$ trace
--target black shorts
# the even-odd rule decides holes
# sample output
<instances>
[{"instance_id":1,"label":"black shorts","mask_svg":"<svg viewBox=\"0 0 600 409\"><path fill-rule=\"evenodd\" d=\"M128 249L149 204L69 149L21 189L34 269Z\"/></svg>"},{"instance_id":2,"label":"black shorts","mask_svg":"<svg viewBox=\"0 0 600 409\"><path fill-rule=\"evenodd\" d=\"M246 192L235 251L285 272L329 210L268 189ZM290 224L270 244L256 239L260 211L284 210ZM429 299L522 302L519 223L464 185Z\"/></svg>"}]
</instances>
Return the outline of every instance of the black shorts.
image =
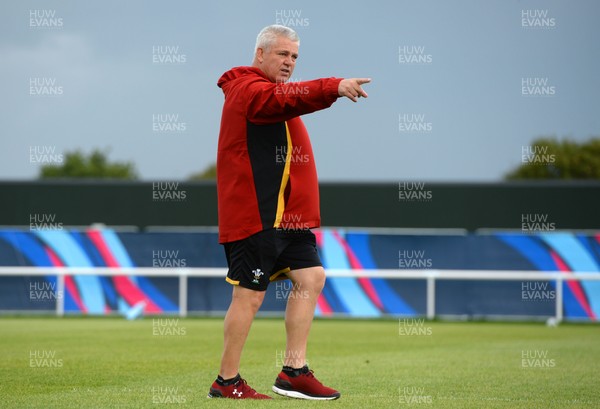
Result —
<instances>
[{"instance_id":1,"label":"black shorts","mask_svg":"<svg viewBox=\"0 0 600 409\"><path fill-rule=\"evenodd\" d=\"M309 230L294 230L268 229L241 240L224 244L225 252L229 269L226 280L232 284L259 291L265 291L271 281L287 278L284 273L298 269L318 266L322 265L317 249L315 235Z\"/></svg>"}]
</instances>

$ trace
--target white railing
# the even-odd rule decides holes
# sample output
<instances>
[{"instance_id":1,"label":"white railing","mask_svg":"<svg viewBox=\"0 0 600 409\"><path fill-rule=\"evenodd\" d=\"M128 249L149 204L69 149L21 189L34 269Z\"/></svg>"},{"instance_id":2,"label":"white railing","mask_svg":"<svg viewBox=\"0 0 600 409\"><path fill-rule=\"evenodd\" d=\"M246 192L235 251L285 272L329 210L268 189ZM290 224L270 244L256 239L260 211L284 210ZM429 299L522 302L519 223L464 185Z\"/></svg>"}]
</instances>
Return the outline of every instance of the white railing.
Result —
<instances>
[{"instance_id":1,"label":"white railing","mask_svg":"<svg viewBox=\"0 0 600 409\"><path fill-rule=\"evenodd\" d=\"M556 285L555 302L555 318L559 323L563 318L563 299L562 282L567 281L600 280L600 272L575 272L541 271L489 270L421 270L369 269L365 270L355 269L326 269L327 277L381 278L396 279L419 279L426 280L426 315L429 320L435 318L435 285L437 280L470 280L477 281L481 280L504 281L555 281ZM226 277L227 268L164 268L138 267L132 268L80 267L0 267L0 276L24 276L57 275L57 283L56 290L58 294L64 294L64 275L144 276L179 277L179 315L184 318L187 314L187 277ZM64 315L64 297L56 297L56 314L60 316Z\"/></svg>"}]
</instances>

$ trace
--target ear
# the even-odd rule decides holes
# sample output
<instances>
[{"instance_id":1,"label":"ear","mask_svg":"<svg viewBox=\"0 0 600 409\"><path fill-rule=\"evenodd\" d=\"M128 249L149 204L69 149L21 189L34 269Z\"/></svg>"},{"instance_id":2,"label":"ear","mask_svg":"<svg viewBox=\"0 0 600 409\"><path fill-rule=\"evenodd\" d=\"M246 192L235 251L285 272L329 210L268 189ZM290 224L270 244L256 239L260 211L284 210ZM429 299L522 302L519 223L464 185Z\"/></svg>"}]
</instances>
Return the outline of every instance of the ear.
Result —
<instances>
[{"instance_id":1,"label":"ear","mask_svg":"<svg viewBox=\"0 0 600 409\"><path fill-rule=\"evenodd\" d=\"M259 63L262 63L264 59L264 55L263 57L264 52L262 48L257 48L256 53L256 58Z\"/></svg>"}]
</instances>

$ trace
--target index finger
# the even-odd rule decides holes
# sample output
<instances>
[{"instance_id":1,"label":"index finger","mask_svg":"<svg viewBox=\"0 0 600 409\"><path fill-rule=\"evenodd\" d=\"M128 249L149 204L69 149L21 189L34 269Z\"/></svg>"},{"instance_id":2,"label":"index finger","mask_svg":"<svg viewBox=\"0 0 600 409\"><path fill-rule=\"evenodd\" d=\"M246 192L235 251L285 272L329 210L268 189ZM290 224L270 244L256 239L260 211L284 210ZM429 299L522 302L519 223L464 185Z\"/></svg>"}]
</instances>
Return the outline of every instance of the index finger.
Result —
<instances>
[{"instance_id":1,"label":"index finger","mask_svg":"<svg viewBox=\"0 0 600 409\"><path fill-rule=\"evenodd\" d=\"M369 83L371 82L371 78L357 78L355 79L359 85L366 84L364 83Z\"/></svg>"}]
</instances>

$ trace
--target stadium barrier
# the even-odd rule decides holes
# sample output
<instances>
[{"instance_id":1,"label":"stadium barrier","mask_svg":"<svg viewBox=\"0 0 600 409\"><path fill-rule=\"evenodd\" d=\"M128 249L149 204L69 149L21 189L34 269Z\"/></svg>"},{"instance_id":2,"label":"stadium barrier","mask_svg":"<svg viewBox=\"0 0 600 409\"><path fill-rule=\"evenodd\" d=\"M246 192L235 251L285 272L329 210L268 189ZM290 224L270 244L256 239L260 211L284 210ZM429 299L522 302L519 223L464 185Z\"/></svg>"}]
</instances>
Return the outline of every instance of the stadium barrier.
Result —
<instances>
[{"instance_id":1,"label":"stadium barrier","mask_svg":"<svg viewBox=\"0 0 600 409\"><path fill-rule=\"evenodd\" d=\"M426 318L431 319L436 318L436 282L440 280L469 280L478 281L482 280L535 281L553 281L555 285L555 313L554 318L557 323L563 321L563 283L573 281L600 281L600 272L576 272L542 271L486 270L439 270L435 269L419 270L401 269L403 270L385 269L327 269L327 277L350 278L373 278L426 280ZM179 302L178 316L185 318L188 314L188 277L223 278L228 270L224 268L150 268L146 267L124 268L93 267L89 268L69 267L0 267L0 276L56 276L57 280L56 292L64 295L65 285L65 276L84 275L117 276L177 277L179 282L178 296ZM56 297L56 315L61 316L65 315L64 302L64 297Z\"/></svg>"},{"instance_id":2,"label":"stadium barrier","mask_svg":"<svg viewBox=\"0 0 600 409\"><path fill-rule=\"evenodd\" d=\"M471 232L481 228L508 229L520 229L523 214L531 210L547 215L552 223L562 230L600 229L600 213L597 209L600 198L600 182L588 180L538 180L491 183L470 183L380 182L324 182L319 184L322 222L328 226L344 226L398 228L466 229ZM29 225L32 216L41 212L52 215L65 226L87 226L99 222L112 226L130 225L142 229L152 226L216 226L218 222L216 182L212 181L182 182L140 182L109 180L66 180L0 181L0 225L13 226ZM165 193L174 200L161 200Z\"/></svg>"}]
</instances>

